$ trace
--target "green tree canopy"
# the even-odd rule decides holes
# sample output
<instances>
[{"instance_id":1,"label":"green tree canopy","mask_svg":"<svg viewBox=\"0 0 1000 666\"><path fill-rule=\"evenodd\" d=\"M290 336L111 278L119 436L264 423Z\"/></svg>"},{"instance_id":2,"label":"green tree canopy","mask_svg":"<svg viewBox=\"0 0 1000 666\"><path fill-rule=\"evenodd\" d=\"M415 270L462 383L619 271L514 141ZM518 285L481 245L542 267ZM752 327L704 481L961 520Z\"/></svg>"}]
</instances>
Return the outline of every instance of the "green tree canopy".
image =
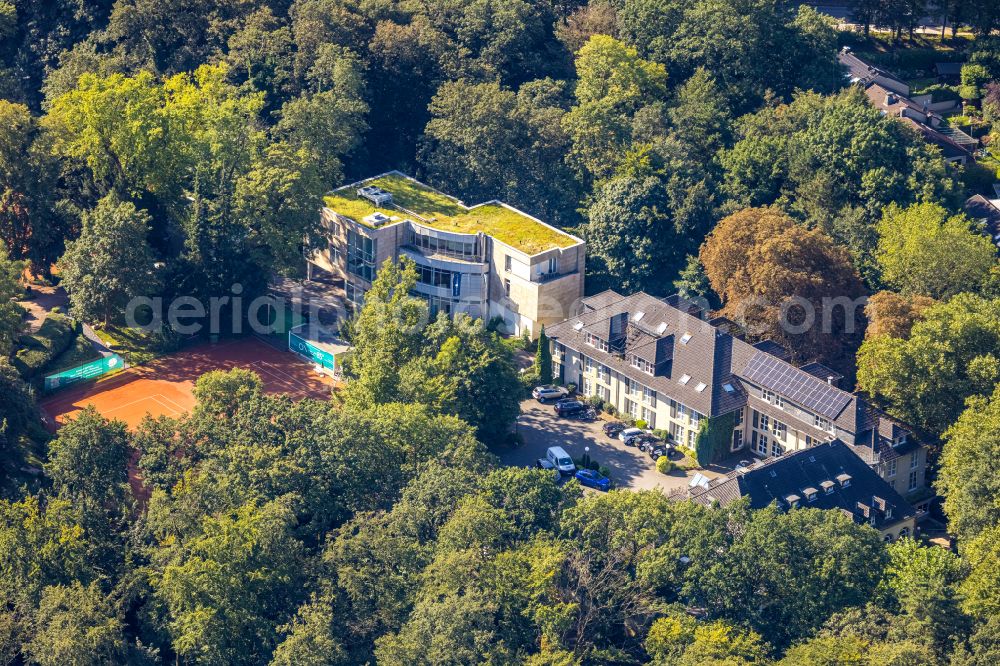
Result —
<instances>
[{"instance_id":1,"label":"green tree canopy","mask_svg":"<svg viewBox=\"0 0 1000 666\"><path fill-rule=\"evenodd\" d=\"M883 403L895 416L936 434L942 433L962 414L966 399L972 396L990 396L1000 378L1000 363L996 355L1000 340L1000 302L969 294L960 294L947 302L930 306L922 311L920 320L914 322L908 336L904 338L882 336L866 339L858 351L858 386Z\"/></svg>"},{"instance_id":2,"label":"green tree canopy","mask_svg":"<svg viewBox=\"0 0 1000 666\"><path fill-rule=\"evenodd\" d=\"M971 228L971 221L963 215L949 216L947 211L939 204L926 203L912 205L905 209L893 204L886 209L877 227L879 238L876 256L883 281L906 296L927 296L937 299L944 299L963 291L978 292L990 278L992 269L997 265L996 248L989 237Z\"/></svg>"}]
</instances>

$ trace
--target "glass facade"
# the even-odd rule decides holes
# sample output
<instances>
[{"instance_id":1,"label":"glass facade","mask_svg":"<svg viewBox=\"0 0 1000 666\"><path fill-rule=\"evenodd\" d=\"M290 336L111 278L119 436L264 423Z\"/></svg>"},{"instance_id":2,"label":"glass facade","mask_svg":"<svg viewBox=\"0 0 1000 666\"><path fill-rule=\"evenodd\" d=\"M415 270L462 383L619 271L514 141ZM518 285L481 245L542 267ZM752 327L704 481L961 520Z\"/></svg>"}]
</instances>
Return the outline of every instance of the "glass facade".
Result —
<instances>
[{"instance_id":1,"label":"glass facade","mask_svg":"<svg viewBox=\"0 0 1000 666\"><path fill-rule=\"evenodd\" d=\"M362 235L349 228L348 233L347 266L348 272L370 282L373 281L376 272L375 259L377 244L375 240Z\"/></svg>"},{"instance_id":2,"label":"glass facade","mask_svg":"<svg viewBox=\"0 0 1000 666\"><path fill-rule=\"evenodd\" d=\"M409 243L415 247L429 254L442 254L466 260L477 261L481 260L477 241L458 241L441 239L417 228L413 228L409 236Z\"/></svg>"}]
</instances>

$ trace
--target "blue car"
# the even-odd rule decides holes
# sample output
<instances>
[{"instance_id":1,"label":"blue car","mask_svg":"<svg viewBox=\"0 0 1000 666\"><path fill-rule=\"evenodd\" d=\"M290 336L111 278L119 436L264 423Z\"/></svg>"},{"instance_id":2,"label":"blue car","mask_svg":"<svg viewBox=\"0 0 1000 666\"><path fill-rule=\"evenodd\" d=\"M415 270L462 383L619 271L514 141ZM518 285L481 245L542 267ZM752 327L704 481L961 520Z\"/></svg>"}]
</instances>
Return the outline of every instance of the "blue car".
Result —
<instances>
[{"instance_id":1,"label":"blue car","mask_svg":"<svg viewBox=\"0 0 1000 666\"><path fill-rule=\"evenodd\" d=\"M593 488L606 492L610 489L611 482L608 478L603 476L596 471L588 469L582 469L575 472L575 477L581 485Z\"/></svg>"}]
</instances>

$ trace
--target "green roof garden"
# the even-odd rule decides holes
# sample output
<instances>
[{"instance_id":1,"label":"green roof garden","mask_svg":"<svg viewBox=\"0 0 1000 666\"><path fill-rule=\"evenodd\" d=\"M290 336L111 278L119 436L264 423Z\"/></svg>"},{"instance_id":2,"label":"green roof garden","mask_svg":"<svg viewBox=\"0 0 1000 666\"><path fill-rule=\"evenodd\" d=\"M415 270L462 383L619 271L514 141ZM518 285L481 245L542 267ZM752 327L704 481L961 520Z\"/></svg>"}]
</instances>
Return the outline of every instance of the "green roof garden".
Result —
<instances>
[{"instance_id":1,"label":"green roof garden","mask_svg":"<svg viewBox=\"0 0 1000 666\"><path fill-rule=\"evenodd\" d=\"M453 198L399 173L391 173L338 189L325 195L325 206L341 215L367 225L363 218L377 212L389 217L409 218L428 227L449 232L471 234L482 232L531 256L548 249L569 247L581 242L577 238L540 222L529 216L497 203L486 203L469 209ZM381 207L355 193L361 186L374 186L392 194L392 203Z\"/></svg>"}]
</instances>

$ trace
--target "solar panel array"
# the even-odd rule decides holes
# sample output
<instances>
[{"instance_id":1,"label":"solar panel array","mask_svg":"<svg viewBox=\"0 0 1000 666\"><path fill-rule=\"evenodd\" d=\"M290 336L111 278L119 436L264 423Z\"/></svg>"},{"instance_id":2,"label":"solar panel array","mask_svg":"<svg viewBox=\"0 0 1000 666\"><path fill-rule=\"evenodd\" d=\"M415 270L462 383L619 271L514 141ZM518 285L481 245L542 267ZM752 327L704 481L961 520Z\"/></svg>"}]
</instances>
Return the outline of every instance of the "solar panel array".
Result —
<instances>
[{"instance_id":1,"label":"solar panel array","mask_svg":"<svg viewBox=\"0 0 1000 666\"><path fill-rule=\"evenodd\" d=\"M747 365L744 375L748 379L780 394L794 403L832 419L839 415L851 400L851 395L764 352L758 352L751 359Z\"/></svg>"}]
</instances>

